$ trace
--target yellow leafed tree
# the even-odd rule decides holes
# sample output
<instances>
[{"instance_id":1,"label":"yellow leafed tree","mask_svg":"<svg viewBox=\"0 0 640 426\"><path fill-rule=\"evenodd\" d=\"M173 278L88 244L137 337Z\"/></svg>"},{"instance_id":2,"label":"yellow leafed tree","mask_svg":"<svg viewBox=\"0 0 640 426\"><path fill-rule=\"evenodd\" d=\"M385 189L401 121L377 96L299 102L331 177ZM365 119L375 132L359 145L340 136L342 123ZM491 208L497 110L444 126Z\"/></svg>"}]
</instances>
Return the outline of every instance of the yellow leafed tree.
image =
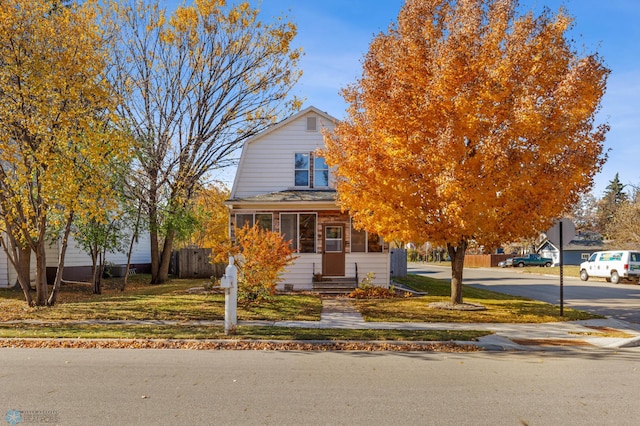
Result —
<instances>
[{"instance_id":1,"label":"yellow leafed tree","mask_svg":"<svg viewBox=\"0 0 640 426\"><path fill-rule=\"evenodd\" d=\"M114 38L112 82L125 99L118 111L132 124L132 131L142 145L136 150L132 182L146 207L151 243L151 283L158 284L167 281L172 248L179 238L180 229L197 189L208 173L235 164L235 155L246 140L299 108L300 101L288 93L301 75L297 67L301 53L292 43L298 29L282 15L266 22L258 10L248 2L228 3L222 0L199 0L184 4L168 12L158 0L128 0L115 2L111 19L119 26Z\"/></svg>"},{"instance_id":2,"label":"yellow leafed tree","mask_svg":"<svg viewBox=\"0 0 640 426\"><path fill-rule=\"evenodd\" d=\"M97 8L94 1L85 1L81 6L57 1L39 1L5 0L0 8L0 133L0 233L0 241L11 263L18 272L18 280L29 304L54 305L60 283L68 233L75 216L98 216L102 209L112 208L111 187L104 182L112 161L129 155L129 139L117 127L117 119L111 114L115 109L114 96L103 76L107 61L102 28L98 24ZM48 294L46 271L46 248L50 238L60 236L62 242L58 262L58 274L52 293ZM30 282L29 267L31 252L36 256L35 302L29 291Z\"/></svg>"},{"instance_id":3,"label":"yellow leafed tree","mask_svg":"<svg viewBox=\"0 0 640 426\"><path fill-rule=\"evenodd\" d=\"M221 184L211 184L198 189L194 197L191 215L195 223L186 236L178 241L177 248L188 246L193 246L205 248L212 248L224 241L228 240L229 222L229 210L223 203L229 196L229 190Z\"/></svg>"},{"instance_id":4,"label":"yellow leafed tree","mask_svg":"<svg viewBox=\"0 0 640 426\"><path fill-rule=\"evenodd\" d=\"M566 34L573 24L566 11L518 14L517 0L408 0L399 13L398 22L374 38L364 59L362 77L342 91L349 106L346 117L326 139L326 160L336 168L340 205L352 213L356 225L390 239L447 245L452 262L451 303L462 304L462 278L465 251L470 241L490 247L547 229L554 219L570 208L590 185L604 162L603 143L608 126L594 124L609 73L597 53L582 56L574 51Z\"/></svg>"}]
</instances>

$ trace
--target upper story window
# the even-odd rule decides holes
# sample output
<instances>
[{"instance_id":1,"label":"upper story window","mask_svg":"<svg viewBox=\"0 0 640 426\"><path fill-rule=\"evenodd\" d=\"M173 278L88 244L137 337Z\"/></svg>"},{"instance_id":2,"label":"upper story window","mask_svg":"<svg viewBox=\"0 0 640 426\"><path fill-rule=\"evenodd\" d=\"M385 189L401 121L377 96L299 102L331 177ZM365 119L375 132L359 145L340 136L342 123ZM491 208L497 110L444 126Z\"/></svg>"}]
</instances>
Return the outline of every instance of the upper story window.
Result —
<instances>
[{"instance_id":1,"label":"upper story window","mask_svg":"<svg viewBox=\"0 0 640 426\"><path fill-rule=\"evenodd\" d=\"M325 161L325 159L321 157L314 157L314 179L313 183L314 187L329 187L329 168Z\"/></svg>"},{"instance_id":2,"label":"upper story window","mask_svg":"<svg viewBox=\"0 0 640 426\"><path fill-rule=\"evenodd\" d=\"M313 153L307 152L302 153L295 153L294 166L294 187L320 188L327 187L329 186L329 168L323 157L319 157Z\"/></svg>"},{"instance_id":3,"label":"upper story window","mask_svg":"<svg viewBox=\"0 0 640 426\"><path fill-rule=\"evenodd\" d=\"M294 185L297 187L310 187L310 153L295 153L294 180L295 180Z\"/></svg>"}]
</instances>

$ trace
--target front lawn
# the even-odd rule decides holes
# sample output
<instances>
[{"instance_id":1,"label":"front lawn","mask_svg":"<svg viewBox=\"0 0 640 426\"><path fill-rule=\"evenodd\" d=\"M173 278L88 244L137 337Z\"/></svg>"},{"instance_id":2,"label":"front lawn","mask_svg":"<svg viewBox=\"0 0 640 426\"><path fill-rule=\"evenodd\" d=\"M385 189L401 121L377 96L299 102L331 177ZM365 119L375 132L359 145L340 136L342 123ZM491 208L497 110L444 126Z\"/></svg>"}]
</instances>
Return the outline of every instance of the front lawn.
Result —
<instances>
[{"instance_id":1,"label":"front lawn","mask_svg":"<svg viewBox=\"0 0 640 426\"><path fill-rule=\"evenodd\" d=\"M560 308L547 303L470 287L464 286L463 293L464 302L483 305L488 309L481 311L464 311L439 309L428 307L431 302L450 302L450 284L445 281L417 275L409 275L405 279L395 278L396 281L420 292L428 292L426 296L395 299L373 300L354 300L355 305L367 321L428 322L477 323L538 323L581 320L601 317L584 312L565 308L564 316L560 316Z\"/></svg>"},{"instance_id":2,"label":"front lawn","mask_svg":"<svg viewBox=\"0 0 640 426\"><path fill-rule=\"evenodd\" d=\"M0 321L27 320L54 321L97 319L104 320L169 320L178 321L201 320L224 320L224 293L189 293L187 290L203 286L206 281L201 279L176 279L161 285L148 285L149 276L135 275L123 293L119 288L119 279L106 280L102 295L92 295L91 286L82 284L63 284L58 297L58 303L52 307L28 307L20 290L0 290ZM238 306L238 320L268 320L272 321L293 320L318 321L322 307L320 298L315 295L293 294L295 295L280 295L271 302L251 307Z\"/></svg>"}]
</instances>

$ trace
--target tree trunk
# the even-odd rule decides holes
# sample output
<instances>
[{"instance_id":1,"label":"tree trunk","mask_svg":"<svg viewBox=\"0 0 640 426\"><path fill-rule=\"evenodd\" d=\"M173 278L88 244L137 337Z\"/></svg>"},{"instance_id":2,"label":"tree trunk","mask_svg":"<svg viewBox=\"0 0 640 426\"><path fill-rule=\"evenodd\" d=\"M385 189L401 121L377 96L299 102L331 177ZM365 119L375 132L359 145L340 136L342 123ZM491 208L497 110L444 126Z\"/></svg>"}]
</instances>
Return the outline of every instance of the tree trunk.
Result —
<instances>
[{"instance_id":1,"label":"tree trunk","mask_svg":"<svg viewBox=\"0 0 640 426\"><path fill-rule=\"evenodd\" d=\"M127 255L127 261L126 270L122 285L119 291L124 291L128 281L129 271L131 264L131 260L133 248L136 240L137 240L139 231L141 217L142 207L142 202L139 202L138 210L136 218L136 222L134 228Z\"/></svg>"},{"instance_id":2,"label":"tree trunk","mask_svg":"<svg viewBox=\"0 0 640 426\"><path fill-rule=\"evenodd\" d=\"M25 299L29 306L32 306L33 302L30 291L30 275L31 247L29 246L25 247L21 246L10 232L6 232L4 238L1 232L0 235L0 246L5 253L9 262L16 272L17 274L17 279L16 288L18 285L22 289Z\"/></svg>"},{"instance_id":3,"label":"tree trunk","mask_svg":"<svg viewBox=\"0 0 640 426\"><path fill-rule=\"evenodd\" d=\"M67 219L64 230L63 234L62 243L59 254L58 259L58 263L57 270L53 287L51 294L47 301L47 306L53 306L56 302L60 287L63 275L64 265L65 258L68 245L68 240L71 228L73 222L74 214L72 211Z\"/></svg>"},{"instance_id":4,"label":"tree trunk","mask_svg":"<svg viewBox=\"0 0 640 426\"><path fill-rule=\"evenodd\" d=\"M36 282L35 280L36 293L35 306L46 306L48 299L48 292L46 272L46 257L44 244L46 244L45 239L41 238L38 242L35 248L36 262Z\"/></svg>"},{"instance_id":5,"label":"tree trunk","mask_svg":"<svg viewBox=\"0 0 640 426\"><path fill-rule=\"evenodd\" d=\"M92 262L92 269L91 282L93 286L93 294L101 294L96 292L98 287L96 283L99 269L98 264L98 252L97 243L94 242L91 246L90 254Z\"/></svg>"},{"instance_id":6,"label":"tree trunk","mask_svg":"<svg viewBox=\"0 0 640 426\"><path fill-rule=\"evenodd\" d=\"M30 270L31 260L31 248L27 246L28 247L23 247L19 246L21 247L17 247L17 251L18 255L16 271L18 275L18 278L22 277L27 288L30 288L30 276L31 268Z\"/></svg>"},{"instance_id":7,"label":"tree trunk","mask_svg":"<svg viewBox=\"0 0 640 426\"><path fill-rule=\"evenodd\" d=\"M98 294L98 295L102 294L102 278L106 267L105 260L104 251L97 256L96 266L93 273L93 294Z\"/></svg>"},{"instance_id":8,"label":"tree trunk","mask_svg":"<svg viewBox=\"0 0 640 426\"><path fill-rule=\"evenodd\" d=\"M151 200L149 207L149 228L150 240L151 262L151 283L155 284L159 274L160 255L159 246L159 241L157 209L155 204L155 200Z\"/></svg>"},{"instance_id":9,"label":"tree trunk","mask_svg":"<svg viewBox=\"0 0 640 426\"><path fill-rule=\"evenodd\" d=\"M447 242L447 248L451 261L452 276L451 283L451 304L463 304L462 288L464 261L467 245L467 241L464 240L459 241L457 246L453 246Z\"/></svg>"},{"instance_id":10,"label":"tree trunk","mask_svg":"<svg viewBox=\"0 0 640 426\"><path fill-rule=\"evenodd\" d=\"M21 247L17 247L17 253L18 255L16 271L18 276L18 284L21 288L29 307L33 304L30 291L31 291L30 277L31 251L31 247Z\"/></svg>"},{"instance_id":11,"label":"tree trunk","mask_svg":"<svg viewBox=\"0 0 640 426\"><path fill-rule=\"evenodd\" d=\"M172 249L175 236L175 229L169 229L165 238L163 248L159 258L159 262L157 276L152 278L152 284L160 284L165 283L168 279L168 275Z\"/></svg>"}]
</instances>

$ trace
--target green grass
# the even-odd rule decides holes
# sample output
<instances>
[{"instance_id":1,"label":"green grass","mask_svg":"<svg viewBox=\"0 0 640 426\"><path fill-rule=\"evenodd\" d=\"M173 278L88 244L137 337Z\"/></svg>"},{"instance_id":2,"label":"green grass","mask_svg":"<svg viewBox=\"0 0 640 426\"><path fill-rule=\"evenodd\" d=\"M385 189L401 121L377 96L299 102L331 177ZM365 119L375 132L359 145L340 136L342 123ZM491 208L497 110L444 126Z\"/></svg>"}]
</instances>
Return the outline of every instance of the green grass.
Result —
<instances>
[{"instance_id":1,"label":"green grass","mask_svg":"<svg viewBox=\"0 0 640 426\"><path fill-rule=\"evenodd\" d=\"M354 302L367 321L428 322L481 323L538 323L579 320L601 317L584 312L570 309L564 309L564 316L560 316L560 307L547 303L465 286L463 288L463 296L464 302L484 305L487 309L483 311L464 311L439 309L428 307L431 302L450 302L450 284L445 281L417 275L407 275L409 277L395 280L419 292L428 292L427 296L405 298L401 299L369 300L358 300Z\"/></svg>"},{"instance_id":2,"label":"green grass","mask_svg":"<svg viewBox=\"0 0 640 426\"><path fill-rule=\"evenodd\" d=\"M0 290L0 321L6 321L28 319L46 321L80 320L89 319L112 320L173 320L178 321L201 320L224 320L224 294L189 294L187 290L202 286L207 281L201 280L173 280L167 284L157 285L144 284L150 277L140 276L123 292L119 291L117 280L110 280L106 283L102 295L92 295L90 286L78 284L64 284L58 298L58 303L52 307L30 307L24 302L22 292L15 290ZM320 319L321 301L317 295L280 295L271 302L262 304L258 306L238 307L238 320L299 320L316 321Z\"/></svg>"},{"instance_id":3,"label":"green grass","mask_svg":"<svg viewBox=\"0 0 640 426\"><path fill-rule=\"evenodd\" d=\"M107 280L102 295L92 295L90 285L64 284L55 307L27 307L19 290L0 290L0 321L38 320L45 324L11 323L0 324L0 338L98 338L123 339L227 339L222 326L199 326L188 323L197 320L224 320L224 294L191 293L187 290L202 286L206 280L175 280L163 285L146 285L149 276L137 275L124 292L119 291L119 280ZM429 308L428 303L449 301L450 287L448 282L410 274L402 283L419 291L428 292L428 296L394 299L352 300L367 321L490 323L534 323L597 318L587 313L565 309L565 317L560 317L558 307L544 303L468 287L463 290L464 301L481 304L489 308L483 312L452 311ZM439 330L431 331L314 329L247 326L239 326L233 339L282 340L383 340L429 341L472 340L488 332ZM320 321L321 299L317 294L278 294L272 302L254 306L238 306L239 321L255 320L278 321L283 320ZM176 325L109 324L78 324L77 321L92 320L162 320L182 322Z\"/></svg>"},{"instance_id":4,"label":"green grass","mask_svg":"<svg viewBox=\"0 0 640 426\"><path fill-rule=\"evenodd\" d=\"M553 275L558 276L560 275L560 270L559 266L548 267L550 268L542 267L534 267L514 268L526 273L537 274ZM563 276L568 277L579 277L579 266L575 265L564 265L563 268Z\"/></svg>"},{"instance_id":5,"label":"green grass","mask_svg":"<svg viewBox=\"0 0 640 426\"><path fill-rule=\"evenodd\" d=\"M163 325L90 325L82 324L52 325L14 324L10 325L0 325L0 338L51 338L130 339L230 339L279 340L324 340L335 341L339 340L356 341L447 341L455 340L470 341L491 333L487 331L415 330L372 330L362 329L358 330L272 327L268 326L239 326L233 336L225 336L223 326Z\"/></svg>"}]
</instances>

